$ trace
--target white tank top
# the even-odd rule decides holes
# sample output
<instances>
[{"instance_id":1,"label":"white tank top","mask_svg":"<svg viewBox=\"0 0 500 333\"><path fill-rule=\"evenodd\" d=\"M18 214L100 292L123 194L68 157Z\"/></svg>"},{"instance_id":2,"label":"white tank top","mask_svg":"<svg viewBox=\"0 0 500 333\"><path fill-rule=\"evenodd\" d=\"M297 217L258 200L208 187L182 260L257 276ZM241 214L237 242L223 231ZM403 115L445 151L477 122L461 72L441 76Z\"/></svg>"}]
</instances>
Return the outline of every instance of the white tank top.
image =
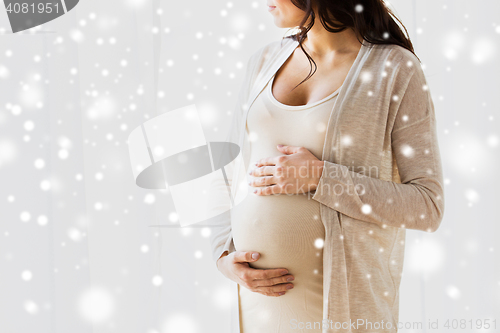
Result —
<instances>
[{"instance_id":1,"label":"white tank top","mask_svg":"<svg viewBox=\"0 0 500 333\"><path fill-rule=\"evenodd\" d=\"M285 268L295 277L293 289L286 291L285 295L272 297L253 292L239 285L240 323L241 333L310 332L321 332L321 324L323 313L323 261L322 248L317 246L325 236L324 227L320 219L320 203L311 199L312 194L282 194L259 196L252 193L255 188L249 185L249 192L245 200L231 210L232 235L236 250L260 252L261 258L256 262L249 265L254 268ZM274 75L251 106L248 114L246 131L250 141L250 164L254 163L261 158L284 155L275 147L279 144L305 147L321 160L328 121L340 88L333 93L321 100L308 105L296 106L285 105L276 100L272 94L271 88L274 80ZM248 181L255 177L247 175ZM247 166L248 171L256 166Z\"/></svg>"}]
</instances>

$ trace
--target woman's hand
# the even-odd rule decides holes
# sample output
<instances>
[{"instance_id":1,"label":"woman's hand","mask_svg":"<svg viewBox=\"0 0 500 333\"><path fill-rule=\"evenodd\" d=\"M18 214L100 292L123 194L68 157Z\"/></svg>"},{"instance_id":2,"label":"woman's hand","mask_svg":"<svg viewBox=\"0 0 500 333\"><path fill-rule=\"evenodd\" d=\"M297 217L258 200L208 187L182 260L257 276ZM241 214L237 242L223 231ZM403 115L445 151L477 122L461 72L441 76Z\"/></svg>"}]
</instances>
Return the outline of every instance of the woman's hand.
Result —
<instances>
[{"instance_id":1,"label":"woman's hand","mask_svg":"<svg viewBox=\"0 0 500 333\"><path fill-rule=\"evenodd\" d=\"M266 195L283 193L290 194L305 193L316 190L323 170L324 162L318 159L307 148L292 146L278 145L277 149L287 155L265 158L260 160L255 164L257 168L251 170L249 174L260 178L250 181L249 185L258 188L253 192L258 195Z\"/></svg>"},{"instance_id":2,"label":"woman's hand","mask_svg":"<svg viewBox=\"0 0 500 333\"><path fill-rule=\"evenodd\" d=\"M280 296L293 287L293 284L288 282L295 278L289 274L287 270L283 268L269 269L256 269L249 267L249 262L253 262L257 261L259 257L259 253L255 252L235 251L218 259L216 265L220 272L225 276L231 280L252 291L268 296Z\"/></svg>"}]
</instances>

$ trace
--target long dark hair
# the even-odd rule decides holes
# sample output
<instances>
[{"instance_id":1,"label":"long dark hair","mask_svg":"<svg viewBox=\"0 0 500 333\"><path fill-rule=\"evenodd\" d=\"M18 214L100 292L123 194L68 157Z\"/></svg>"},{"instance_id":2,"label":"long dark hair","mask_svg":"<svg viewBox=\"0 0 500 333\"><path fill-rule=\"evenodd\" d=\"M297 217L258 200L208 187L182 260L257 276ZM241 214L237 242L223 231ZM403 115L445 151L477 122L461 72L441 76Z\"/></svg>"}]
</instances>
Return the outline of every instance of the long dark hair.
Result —
<instances>
[{"instance_id":1,"label":"long dark hair","mask_svg":"<svg viewBox=\"0 0 500 333\"><path fill-rule=\"evenodd\" d=\"M315 72L317 67L315 62L307 53L304 49L302 44L308 32L314 24L316 16L312 7L312 1L317 6L317 10L319 17L321 23L326 30L333 33L341 32L348 28L352 28L365 40L374 44L396 44L409 50L420 60L415 54L412 43L408 35L408 32L403 24L390 9L385 5L384 0L291 0L292 4L305 12L305 15L299 26L300 32L283 38L291 38L299 42L300 47L310 62L312 71L312 62L316 68L301 82L296 87L311 77ZM395 20L399 22L406 33L406 36L398 25ZM308 20L311 16L311 22L306 26L304 26ZM363 42L358 39L361 44Z\"/></svg>"}]
</instances>

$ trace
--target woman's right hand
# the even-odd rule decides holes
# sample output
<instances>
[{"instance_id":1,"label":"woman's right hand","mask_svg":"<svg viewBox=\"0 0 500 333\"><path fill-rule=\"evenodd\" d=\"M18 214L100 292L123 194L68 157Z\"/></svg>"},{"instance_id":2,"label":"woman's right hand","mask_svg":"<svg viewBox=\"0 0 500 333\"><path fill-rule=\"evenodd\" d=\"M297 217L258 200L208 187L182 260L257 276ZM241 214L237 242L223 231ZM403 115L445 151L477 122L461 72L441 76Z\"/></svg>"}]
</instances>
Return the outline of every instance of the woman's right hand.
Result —
<instances>
[{"instance_id":1,"label":"woman's right hand","mask_svg":"<svg viewBox=\"0 0 500 333\"><path fill-rule=\"evenodd\" d=\"M236 251L229 254L224 254L217 260L216 264L219 271L225 276L231 280L252 291L268 296L280 296L293 287L293 283L289 283L295 278L290 274L288 274L288 270L283 268L267 269L254 269L249 266L249 262L256 262L260 256L258 252Z\"/></svg>"}]
</instances>

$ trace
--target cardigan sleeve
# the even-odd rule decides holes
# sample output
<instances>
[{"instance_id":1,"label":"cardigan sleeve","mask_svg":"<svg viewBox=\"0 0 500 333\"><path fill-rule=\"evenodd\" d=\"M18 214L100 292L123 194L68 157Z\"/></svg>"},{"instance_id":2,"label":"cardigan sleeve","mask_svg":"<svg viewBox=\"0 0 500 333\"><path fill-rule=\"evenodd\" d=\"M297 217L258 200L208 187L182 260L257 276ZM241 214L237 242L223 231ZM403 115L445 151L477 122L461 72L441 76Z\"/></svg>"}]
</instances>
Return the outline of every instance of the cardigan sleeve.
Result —
<instances>
[{"instance_id":1,"label":"cardigan sleeve","mask_svg":"<svg viewBox=\"0 0 500 333\"><path fill-rule=\"evenodd\" d=\"M210 185L210 191L209 206L214 215L219 214L215 218L211 219L211 232L209 237L212 253L212 257L215 262L221 257L224 252L230 253L235 251L231 230L231 205L227 202L228 188L231 189L234 170L234 163L230 163L224 169L227 183L221 179L215 179ZM240 126L245 108L244 103L248 98L252 84L255 81L256 71L259 64L258 62L266 48L260 48L255 53L250 56L246 66L246 71L239 92L233 113L228 134L225 141L238 144L240 133ZM231 197L235 196L231 193Z\"/></svg>"},{"instance_id":2,"label":"cardigan sleeve","mask_svg":"<svg viewBox=\"0 0 500 333\"><path fill-rule=\"evenodd\" d=\"M210 221L215 222L212 226L211 232L209 237L212 251L212 257L215 262L221 257L224 252L230 253L235 251L231 228L231 208L226 199L228 194L227 187L232 188L232 183L235 164L231 163L225 168L228 184L221 180L214 180L210 186L210 193L216 195L211 195L209 206L215 212L222 212ZM272 59L277 53L282 46L282 40L277 40L260 47L249 57L246 68L246 72L238 96L234 110L229 131L226 142L238 144L241 136L246 134L241 132L241 127L247 106L246 104L250 98L251 89L268 63L268 59ZM234 193L229 194L234 198ZM239 148L243 151L243 146Z\"/></svg>"},{"instance_id":3,"label":"cardigan sleeve","mask_svg":"<svg viewBox=\"0 0 500 333\"><path fill-rule=\"evenodd\" d=\"M444 194L441 163L437 137L434 107L421 66L415 66L395 116L391 136L392 153L396 163L401 183L379 179L349 170L346 166L326 161L313 199L341 213L361 221L373 223L383 227L387 226L433 232L439 227L444 213Z\"/></svg>"},{"instance_id":4,"label":"cardigan sleeve","mask_svg":"<svg viewBox=\"0 0 500 333\"><path fill-rule=\"evenodd\" d=\"M234 163L231 163L224 167L226 182L220 178L214 179L210 185L209 206L214 215L221 213L211 220L212 224L211 232L209 238L212 251L213 260L216 262L222 255L226 251L230 253L235 251L231 230L231 206L227 200L228 190L232 189L232 182L234 170ZM229 132L225 142L235 142L236 132L239 127L239 122L238 109L236 109L233 115ZM247 67L247 72L245 76L243 86L240 90L238 98L237 106L242 103L246 83L248 79L250 64L252 60L249 60ZM231 197L235 197L229 191ZM226 155L224 152L222 155Z\"/></svg>"},{"instance_id":5,"label":"cardigan sleeve","mask_svg":"<svg viewBox=\"0 0 500 333\"><path fill-rule=\"evenodd\" d=\"M223 253L227 251L229 253L235 251L231 230L231 217L230 206L227 202L227 200L217 200L223 198L226 193L227 196L227 187L231 188L232 180L231 182L232 168L228 166L225 168L228 181L228 185L221 180L214 180L211 184L210 191L213 195L210 196L210 207L211 207L221 213L212 219L212 224L211 231L209 236L210 244L212 251L212 257L215 262L221 257Z\"/></svg>"}]
</instances>

